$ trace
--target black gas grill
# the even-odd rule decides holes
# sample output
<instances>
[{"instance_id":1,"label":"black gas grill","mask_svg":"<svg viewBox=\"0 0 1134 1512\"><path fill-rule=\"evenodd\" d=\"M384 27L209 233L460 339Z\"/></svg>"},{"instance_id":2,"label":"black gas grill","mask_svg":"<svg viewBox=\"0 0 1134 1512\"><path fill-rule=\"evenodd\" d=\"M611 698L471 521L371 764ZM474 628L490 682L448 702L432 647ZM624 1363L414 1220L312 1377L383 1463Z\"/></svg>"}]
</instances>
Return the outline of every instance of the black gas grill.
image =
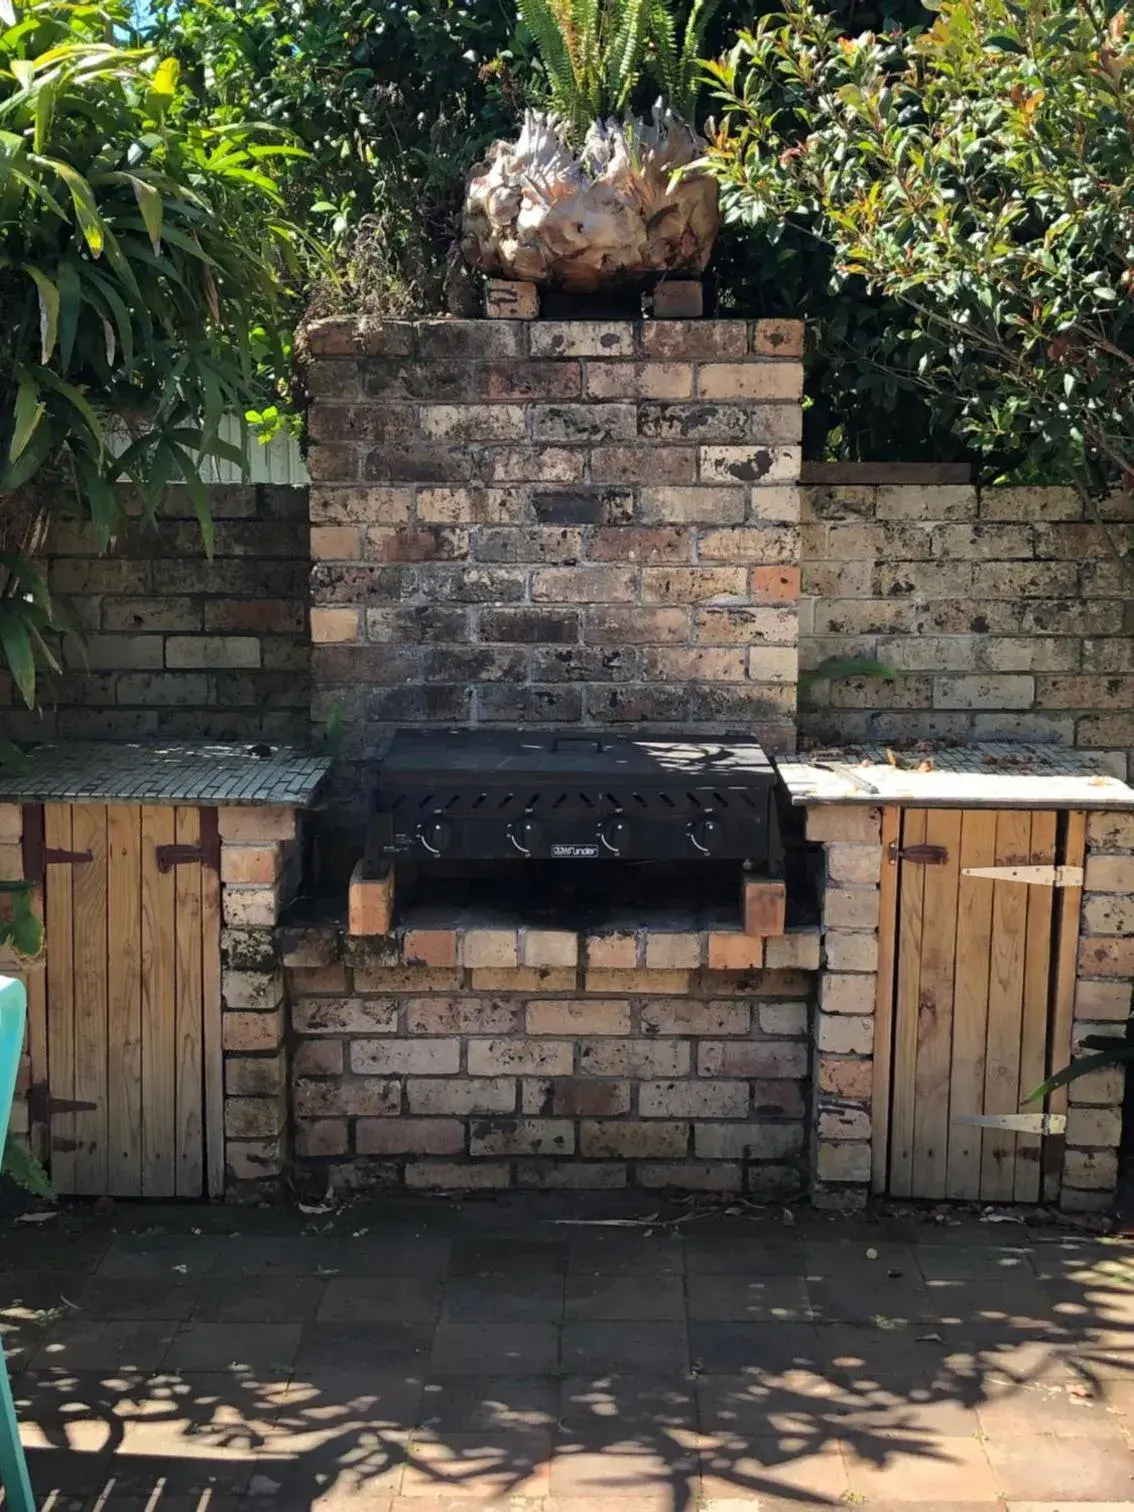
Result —
<instances>
[{"instance_id":1,"label":"black gas grill","mask_svg":"<svg viewBox=\"0 0 1134 1512\"><path fill-rule=\"evenodd\" d=\"M600 734L477 730L433 731L397 731L381 768L369 849L373 855L450 861L739 860L765 876L782 876L782 854L776 804L777 772L760 746L744 740L719 744L690 740L651 740Z\"/></svg>"}]
</instances>

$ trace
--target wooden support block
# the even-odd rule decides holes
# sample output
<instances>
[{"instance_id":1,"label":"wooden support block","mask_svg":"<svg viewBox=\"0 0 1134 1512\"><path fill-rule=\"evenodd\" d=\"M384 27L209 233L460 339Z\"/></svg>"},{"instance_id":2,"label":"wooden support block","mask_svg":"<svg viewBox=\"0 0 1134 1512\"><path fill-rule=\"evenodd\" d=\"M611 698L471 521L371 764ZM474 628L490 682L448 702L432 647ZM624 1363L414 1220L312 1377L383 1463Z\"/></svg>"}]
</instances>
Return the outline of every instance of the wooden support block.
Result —
<instances>
[{"instance_id":1,"label":"wooden support block","mask_svg":"<svg viewBox=\"0 0 1134 1512\"><path fill-rule=\"evenodd\" d=\"M540 311L539 292L537 286L528 282L490 279L486 283L485 296L485 315L491 319L538 319Z\"/></svg>"},{"instance_id":2,"label":"wooden support block","mask_svg":"<svg viewBox=\"0 0 1134 1512\"><path fill-rule=\"evenodd\" d=\"M652 298L652 312L655 319L673 319L702 318L704 310L704 299L703 286L699 280L664 280L654 287Z\"/></svg>"},{"instance_id":3,"label":"wooden support block","mask_svg":"<svg viewBox=\"0 0 1134 1512\"><path fill-rule=\"evenodd\" d=\"M741 910L742 928L745 935L765 938L779 936L784 933L786 920L786 885L782 882L755 881L746 879L742 883Z\"/></svg>"},{"instance_id":4,"label":"wooden support block","mask_svg":"<svg viewBox=\"0 0 1134 1512\"><path fill-rule=\"evenodd\" d=\"M386 865L372 872L368 867L364 858L356 864L350 880L348 904L348 935L353 936L386 936L392 931L395 890L395 877L393 865Z\"/></svg>"}]
</instances>

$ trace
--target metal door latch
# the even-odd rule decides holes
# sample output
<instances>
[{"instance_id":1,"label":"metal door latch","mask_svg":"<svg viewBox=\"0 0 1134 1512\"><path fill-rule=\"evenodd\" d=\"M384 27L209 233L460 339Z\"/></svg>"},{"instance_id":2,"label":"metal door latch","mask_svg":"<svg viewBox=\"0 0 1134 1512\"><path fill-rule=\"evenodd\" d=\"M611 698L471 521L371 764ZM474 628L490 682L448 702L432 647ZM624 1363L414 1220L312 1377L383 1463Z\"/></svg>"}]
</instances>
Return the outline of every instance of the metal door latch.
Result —
<instances>
[{"instance_id":1,"label":"metal door latch","mask_svg":"<svg viewBox=\"0 0 1134 1512\"><path fill-rule=\"evenodd\" d=\"M916 844L903 847L896 841L892 841L888 847L888 861L893 864L900 860L923 865L944 865L948 858L947 847L930 844Z\"/></svg>"}]
</instances>

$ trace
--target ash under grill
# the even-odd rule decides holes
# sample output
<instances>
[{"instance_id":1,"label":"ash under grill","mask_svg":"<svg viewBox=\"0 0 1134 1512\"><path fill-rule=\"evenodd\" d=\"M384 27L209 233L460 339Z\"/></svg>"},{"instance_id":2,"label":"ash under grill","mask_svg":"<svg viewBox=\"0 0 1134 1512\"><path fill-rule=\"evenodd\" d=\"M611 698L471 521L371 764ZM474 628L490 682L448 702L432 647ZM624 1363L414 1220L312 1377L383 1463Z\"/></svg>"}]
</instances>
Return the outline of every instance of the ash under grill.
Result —
<instances>
[{"instance_id":1,"label":"ash under grill","mask_svg":"<svg viewBox=\"0 0 1134 1512\"><path fill-rule=\"evenodd\" d=\"M369 852L373 857L471 861L564 860L737 860L766 876L782 876L782 855L776 805L778 774L762 748L743 739L725 743L638 739L602 734L462 731L399 731L381 767Z\"/></svg>"}]
</instances>

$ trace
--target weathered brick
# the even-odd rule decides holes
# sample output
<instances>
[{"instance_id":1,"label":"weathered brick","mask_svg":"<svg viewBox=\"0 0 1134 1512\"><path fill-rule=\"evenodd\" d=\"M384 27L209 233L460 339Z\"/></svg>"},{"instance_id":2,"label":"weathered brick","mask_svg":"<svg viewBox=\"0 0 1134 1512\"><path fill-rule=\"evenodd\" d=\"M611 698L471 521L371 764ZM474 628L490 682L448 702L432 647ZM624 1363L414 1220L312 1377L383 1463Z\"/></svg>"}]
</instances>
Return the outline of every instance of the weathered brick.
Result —
<instances>
[{"instance_id":1,"label":"weathered brick","mask_svg":"<svg viewBox=\"0 0 1134 1512\"><path fill-rule=\"evenodd\" d=\"M518 963L518 932L514 929L468 929L460 940L461 960L466 967L499 968L515 967Z\"/></svg>"},{"instance_id":2,"label":"weathered brick","mask_svg":"<svg viewBox=\"0 0 1134 1512\"><path fill-rule=\"evenodd\" d=\"M583 357L629 357L634 355L634 325L630 322L554 321L542 320L530 328L530 350L532 358Z\"/></svg>"},{"instance_id":3,"label":"weathered brick","mask_svg":"<svg viewBox=\"0 0 1134 1512\"><path fill-rule=\"evenodd\" d=\"M878 959L878 938L872 933L856 933L834 930L824 932L823 945L828 969L832 972L872 973L877 971ZM840 1011L825 1004L826 1011ZM863 1011L861 1007L856 1006L848 1011Z\"/></svg>"},{"instance_id":4,"label":"weathered brick","mask_svg":"<svg viewBox=\"0 0 1134 1512\"><path fill-rule=\"evenodd\" d=\"M251 1052L275 1050L282 1041L284 1032L282 1011L274 1011L270 1013L254 1012L225 1012L222 1021L222 1042L225 1052Z\"/></svg>"},{"instance_id":5,"label":"weathered brick","mask_svg":"<svg viewBox=\"0 0 1134 1512\"><path fill-rule=\"evenodd\" d=\"M269 884L276 880L282 868L281 844L243 845L228 843L221 850L221 876L223 882L242 884Z\"/></svg>"},{"instance_id":6,"label":"weathered brick","mask_svg":"<svg viewBox=\"0 0 1134 1512\"><path fill-rule=\"evenodd\" d=\"M702 1077L746 1077L772 1080L805 1078L808 1073L809 1052L805 1044L781 1041L737 1040L701 1043L698 1053L698 1074Z\"/></svg>"},{"instance_id":7,"label":"weathered brick","mask_svg":"<svg viewBox=\"0 0 1134 1512\"><path fill-rule=\"evenodd\" d=\"M1134 813L1090 813L1087 819L1087 837L1089 850L1093 852L1134 851Z\"/></svg>"},{"instance_id":8,"label":"weathered brick","mask_svg":"<svg viewBox=\"0 0 1134 1512\"><path fill-rule=\"evenodd\" d=\"M1122 1142L1122 1112L1117 1108L1073 1107L1069 1109L1066 1135L1068 1147L1078 1147L1117 1148Z\"/></svg>"},{"instance_id":9,"label":"weathered brick","mask_svg":"<svg viewBox=\"0 0 1134 1512\"><path fill-rule=\"evenodd\" d=\"M287 1071L282 1050L271 1055L247 1056L230 1055L226 1057L224 1072L226 1098L241 1097L277 1097L283 1094L287 1079Z\"/></svg>"},{"instance_id":10,"label":"weathered brick","mask_svg":"<svg viewBox=\"0 0 1134 1512\"><path fill-rule=\"evenodd\" d=\"M307 1040L296 1045L292 1054L292 1071L295 1076L341 1075L344 1065L343 1042L335 1040Z\"/></svg>"},{"instance_id":11,"label":"weathered brick","mask_svg":"<svg viewBox=\"0 0 1134 1512\"><path fill-rule=\"evenodd\" d=\"M746 322L738 320L663 319L643 323L640 336L643 351L651 357L693 360L712 358L744 357L748 350L748 328Z\"/></svg>"},{"instance_id":12,"label":"weathered brick","mask_svg":"<svg viewBox=\"0 0 1134 1512\"><path fill-rule=\"evenodd\" d=\"M522 405L495 404L491 405L458 405L438 404L422 406L419 423L421 434L431 439L447 441L500 441L523 440L527 433L527 413Z\"/></svg>"},{"instance_id":13,"label":"weathered brick","mask_svg":"<svg viewBox=\"0 0 1134 1512\"><path fill-rule=\"evenodd\" d=\"M646 936L644 957L646 968L652 970L668 970L697 969L701 963L703 948L703 937L697 933L669 933L650 931Z\"/></svg>"},{"instance_id":14,"label":"weathered brick","mask_svg":"<svg viewBox=\"0 0 1134 1512\"><path fill-rule=\"evenodd\" d=\"M533 602L568 603L633 602L638 596L638 570L631 566L597 566L593 567L551 568L534 571L531 577L531 594Z\"/></svg>"},{"instance_id":15,"label":"weathered brick","mask_svg":"<svg viewBox=\"0 0 1134 1512\"><path fill-rule=\"evenodd\" d=\"M402 955L406 965L421 965L431 967L455 967L457 962L457 931L450 929L409 929L403 937Z\"/></svg>"},{"instance_id":16,"label":"weathered brick","mask_svg":"<svg viewBox=\"0 0 1134 1512\"><path fill-rule=\"evenodd\" d=\"M820 1112L817 1124L818 1139L827 1142L865 1140L871 1137L872 1125L871 1116L868 1111L856 1108L825 1108Z\"/></svg>"},{"instance_id":17,"label":"weathered brick","mask_svg":"<svg viewBox=\"0 0 1134 1512\"><path fill-rule=\"evenodd\" d=\"M682 1117L686 1119L741 1119L747 1115L750 1098L747 1081L690 1081L645 1081L638 1090L638 1109L643 1117L659 1119Z\"/></svg>"},{"instance_id":18,"label":"weathered brick","mask_svg":"<svg viewBox=\"0 0 1134 1512\"><path fill-rule=\"evenodd\" d=\"M360 1155L456 1155L463 1153L465 1141L465 1126L460 1120L444 1118L359 1118L355 1130L356 1149Z\"/></svg>"},{"instance_id":19,"label":"weathered brick","mask_svg":"<svg viewBox=\"0 0 1134 1512\"><path fill-rule=\"evenodd\" d=\"M221 806L218 811L219 832L223 841L263 843L294 838L296 831L296 813L292 807L273 805L257 806Z\"/></svg>"},{"instance_id":20,"label":"weathered brick","mask_svg":"<svg viewBox=\"0 0 1134 1512\"><path fill-rule=\"evenodd\" d=\"M284 1125L285 1109L282 1098L278 1097L226 1097L224 1107L224 1123L226 1139L249 1139L270 1138L280 1133Z\"/></svg>"},{"instance_id":21,"label":"weathered brick","mask_svg":"<svg viewBox=\"0 0 1134 1512\"><path fill-rule=\"evenodd\" d=\"M668 971L637 969L632 972L621 970L587 969L584 979L584 990L588 993L607 995L621 993L671 995L683 994L689 989L689 971Z\"/></svg>"},{"instance_id":22,"label":"weathered brick","mask_svg":"<svg viewBox=\"0 0 1134 1512\"><path fill-rule=\"evenodd\" d=\"M878 846L880 838L880 814L878 809L862 806L840 805L816 805L808 808L806 817L807 839L814 841L871 845Z\"/></svg>"},{"instance_id":23,"label":"weathered brick","mask_svg":"<svg viewBox=\"0 0 1134 1512\"><path fill-rule=\"evenodd\" d=\"M699 607L694 612L695 639L698 643L747 646L794 645L797 637L797 618L794 611L761 606L729 604L720 606Z\"/></svg>"},{"instance_id":24,"label":"weathered brick","mask_svg":"<svg viewBox=\"0 0 1134 1512\"><path fill-rule=\"evenodd\" d=\"M744 1123L723 1124L699 1123L694 1126L694 1153L702 1158L732 1160L778 1160L798 1155L802 1151L803 1131L799 1125Z\"/></svg>"},{"instance_id":25,"label":"weathered brick","mask_svg":"<svg viewBox=\"0 0 1134 1512\"><path fill-rule=\"evenodd\" d=\"M1064 1154L1063 1177L1065 1185L1073 1188L1096 1191L1112 1191L1117 1184L1118 1172L1117 1152L1112 1149L1078 1149L1069 1147Z\"/></svg>"},{"instance_id":26,"label":"weathered brick","mask_svg":"<svg viewBox=\"0 0 1134 1512\"><path fill-rule=\"evenodd\" d=\"M1074 1012L1076 1020L1125 1020L1131 1013L1131 986L1129 982L1087 979L1081 979L1076 983Z\"/></svg>"},{"instance_id":27,"label":"weathered brick","mask_svg":"<svg viewBox=\"0 0 1134 1512\"><path fill-rule=\"evenodd\" d=\"M537 1188L547 1190L620 1190L628 1184L625 1164L611 1162L587 1163L571 1159L563 1161L546 1160L528 1161L519 1160L515 1164L515 1185L520 1188Z\"/></svg>"},{"instance_id":28,"label":"weathered brick","mask_svg":"<svg viewBox=\"0 0 1134 1512\"><path fill-rule=\"evenodd\" d=\"M880 877L882 853L878 845L857 845L833 843L826 846L827 873L831 882L844 885L877 885Z\"/></svg>"},{"instance_id":29,"label":"weathered brick","mask_svg":"<svg viewBox=\"0 0 1134 1512\"><path fill-rule=\"evenodd\" d=\"M396 1079L383 1080L373 1076L354 1080L311 1080L299 1077L293 1084L293 1106L297 1118L318 1118L328 1116L396 1116L401 1110L402 1082Z\"/></svg>"},{"instance_id":30,"label":"weathered brick","mask_svg":"<svg viewBox=\"0 0 1134 1512\"><path fill-rule=\"evenodd\" d=\"M270 1010L276 1008L283 998L283 982L278 972L240 971L227 969L222 972L222 994L225 1007L231 1009Z\"/></svg>"},{"instance_id":31,"label":"weathered brick","mask_svg":"<svg viewBox=\"0 0 1134 1512\"><path fill-rule=\"evenodd\" d=\"M628 1113L631 1101L631 1084L627 1081L601 1081L578 1078L528 1080L523 1083L521 1098L524 1113L552 1114L564 1117L610 1117Z\"/></svg>"},{"instance_id":32,"label":"weathered brick","mask_svg":"<svg viewBox=\"0 0 1134 1512\"><path fill-rule=\"evenodd\" d=\"M710 1035L715 1036L748 1034L750 1025L750 1010L747 1004L726 1002L705 1002L687 999L655 1000L643 1006L640 1014L643 1033L664 1036Z\"/></svg>"},{"instance_id":33,"label":"weathered brick","mask_svg":"<svg viewBox=\"0 0 1134 1512\"><path fill-rule=\"evenodd\" d=\"M611 1038L607 1039L579 1039L578 1044L578 1071L585 1076L643 1078L686 1075L690 1070L691 1056L689 1044L681 1041L657 1041L639 1038L624 1039Z\"/></svg>"},{"instance_id":34,"label":"weathered brick","mask_svg":"<svg viewBox=\"0 0 1134 1512\"><path fill-rule=\"evenodd\" d=\"M446 1115L467 1116L475 1114L506 1113L514 1111L516 1106L517 1084L511 1077L477 1077L471 1076L439 1079L410 1077L406 1084L407 1102L411 1113L425 1115Z\"/></svg>"},{"instance_id":35,"label":"weathered brick","mask_svg":"<svg viewBox=\"0 0 1134 1512\"><path fill-rule=\"evenodd\" d=\"M498 993L534 992L545 993L574 992L576 985L576 972L571 968L527 967L507 969L478 968L471 972L471 985L474 990Z\"/></svg>"},{"instance_id":36,"label":"weathered brick","mask_svg":"<svg viewBox=\"0 0 1134 1512\"><path fill-rule=\"evenodd\" d=\"M683 524L720 525L738 524L744 519L746 499L744 489L740 487L669 487L643 486L639 496L639 518L644 524L659 525Z\"/></svg>"},{"instance_id":37,"label":"weathered brick","mask_svg":"<svg viewBox=\"0 0 1134 1512\"><path fill-rule=\"evenodd\" d=\"M526 1011L527 1033L535 1035L629 1035L631 1027L630 1004L619 1000L588 999L584 1000L551 1000L528 1003Z\"/></svg>"},{"instance_id":38,"label":"weathered brick","mask_svg":"<svg viewBox=\"0 0 1134 1512\"><path fill-rule=\"evenodd\" d=\"M697 473L697 456L695 447L674 445L660 446L649 443L647 438L641 438L643 444L635 446L611 444L594 446L590 453L590 473L592 481L600 483L635 485L647 476L655 486L665 487L695 483Z\"/></svg>"},{"instance_id":39,"label":"weathered brick","mask_svg":"<svg viewBox=\"0 0 1134 1512\"><path fill-rule=\"evenodd\" d=\"M865 1059L837 1059L828 1055L823 1055L819 1057L817 1078L819 1091L843 1098L866 1100L871 1098L873 1090L873 1061Z\"/></svg>"},{"instance_id":40,"label":"weathered brick","mask_svg":"<svg viewBox=\"0 0 1134 1512\"><path fill-rule=\"evenodd\" d=\"M671 1163L643 1162L635 1167L635 1181L640 1187L676 1191L736 1192L743 1189L743 1169L737 1164L722 1162L697 1162L684 1160Z\"/></svg>"},{"instance_id":41,"label":"weathered brick","mask_svg":"<svg viewBox=\"0 0 1134 1512\"><path fill-rule=\"evenodd\" d=\"M279 1176L284 1166L284 1136L279 1134L269 1138L250 1140L226 1140L224 1158L226 1179L233 1182L262 1182Z\"/></svg>"},{"instance_id":42,"label":"weathered brick","mask_svg":"<svg viewBox=\"0 0 1134 1512\"><path fill-rule=\"evenodd\" d=\"M1074 1106L1116 1106L1122 1102L1125 1082L1124 1068L1113 1068L1108 1070L1092 1072L1077 1078L1069 1087L1068 1095L1070 1104Z\"/></svg>"},{"instance_id":43,"label":"weathered brick","mask_svg":"<svg viewBox=\"0 0 1134 1512\"><path fill-rule=\"evenodd\" d=\"M1134 938L1119 938L1097 937L1079 941L1079 972L1085 976L1134 978Z\"/></svg>"},{"instance_id":44,"label":"weathered brick","mask_svg":"<svg viewBox=\"0 0 1134 1512\"><path fill-rule=\"evenodd\" d=\"M794 1001L778 1002L762 1002L758 1008L759 1027L763 1033L772 1036L801 1037L807 1034L809 1011L807 1002Z\"/></svg>"},{"instance_id":45,"label":"weathered brick","mask_svg":"<svg viewBox=\"0 0 1134 1512\"><path fill-rule=\"evenodd\" d=\"M752 352L758 356L786 358L801 358L803 353L804 323L798 320L764 318L753 322L751 345Z\"/></svg>"},{"instance_id":46,"label":"weathered brick","mask_svg":"<svg viewBox=\"0 0 1134 1512\"><path fill-rule=\"evenodd\" d=\"M747 589L747 573L743 567L647 567L642 569L642 603L647 604L696 604L713 600L745 597Z\"/></svg>"},{"instance_id":47,"label":"weathered brick","mask_svg":"<svg viewBox=\"0 0 1134 1512\"><path fill-rule=\"evenodd\" d=\"M753 568L750 580L752 593L757 603L793 602L799 599L802 590L799 567L781 566L758 566Z\"/></svg>"},{"instance_id":48,"label":"weathered brick","mask_svg":"<svg viewBox=\"0 0 1134 1512\"><path fill-rule=\"evenodd\" d=\"M1134 895L1104 894L1099 896L1085 898L1082 906L1081 923L1084 933L1095 936L1116 935L1128 935L1134 932ZM1129 870L1134 873L1134 859ZM1129 879L1134 883L1134 876Z\"/></svg>"},{"instance_id":49,"label":"weathered brick","mask_svg":"<svg viewBox=\"0 0 1134 1512\"><path fill-rule=\"evenodd\" d=\"M297 1121L295 1129L296 1155L301 1158L315 1158L328 1156L345 1155L349 1148L348 1126L345 1118Z\"/></svg>"},{"instance_id":50,"label":"weathered brick","mask_svg":"<svg viewBox=\"0 0 1134 1512\"><path fill-rule=\"evenodd\" d=\"M408 1074L428 1076L455 1074L460 1068L460 1041L454 1038L416 1039L353 1040L350 1047L350 1066L353 1073L366 1075L387 1074Z\"/></svg>"},{"instance_id":51,"label":"weathered brick","mask_svg":"<svg viewBox=\"0 0 1134 1512\"><path fill-rule=\"evenodd\" d=\"M1134 855L1087 855L1084 886L1087 893L1134 893Z\"/></svg>"},{"instance_id":52,"label":"weathered brick","mask_svg":"<svg viewBox=\"0 0 1134 1512\"><path fill-rule=\"evenodd\" d=\"M687 1123L652 1121L596 1121L582 1121L579 1132L579 1152L585 1158L652 1158L681 1157L687 1152L689 1141L689 1127Z\"/></svg>"},{"instance_id":53,"label":"weathered brick","mask_svg":"<svg viewBox=\"0 0 1134 1512\"><path fill-rule=\"evenodd\" d=\"M289 974L290 987L289 996L290 1002L308 995L323 994L343 996L350 990L346 967L340 962L335 961L325 966L293 969Z\"/></svg>"},{"instance_id":54,"label":"weathered brick","mask_svg":"<svg viewBox=\"0 0 1134 1512\"><path fill-rule=\"evenodd\" d=\"M573 1068L572 1044L562 1041L491 1038L470 1040L468 1046L468 1068L470 1075L490 1077L501 1073L511 1075L570 1075Z\"/></svg>"},{"instance_id":55,"label":"weathered brick","mask_svg":"<svg viewBox=\"0 0 1134 1512\"><path fill-rule=\"evenodd\" d=\"M567 968L575 966L578 959L578 935L572 931L525 928L521 933L520 958L524 966L535 967Z\"/></svg>"},{"instance_id":56,"label":"weathered brick","mask_svg":"<svg viewBox=\"0 0 1134 1512\"><path fill-rule=\"evenodd\" d=\"M874 1036L874 1017L834 1014L823 1012L818 1017L817 1042L819 1050L826 1053L864 1056L873 1054Z\"/></svg>"},{"instance_id":57,"label":"weathered brick","mask_svg":"<svg viewBox=\"0 0 1134 1512\"><path fill-rule=\"evenodd\" d=\"M736 931L714 931L708 935L707 963L710 970L740 970L760 968L764 963L766 941Z\"/></svg>"},{"instance_id":58,"label":"weathered brick","mask_svg":"<svg viewBox=\"0 0 1134 1512\"><path fill-rule=\"evenodd\" d=\"M663 645L683 642L688 638L690 626L689 610L682 608L629 608L605 606L587 606L584 612L583 639L587 645Z\"/></svg>"},{"instance_id":59,"label":"weathered brick","mask_svg":"<svg viewBox=\"0 0 1134 1512\"><path fill-rule=\"evenodd\" d=\"M222 911L224 923L229 926L239 928L274 925L279 915L280 894L277 886L246 887L225 884L222 890Z\"/></svg>"},{"instance_id":60,"label":"weathered brick","mask_svg":"<svg viewBox=\"0 0 1134 1512\"><path fill-rule=\"evenodd\" d=\"M821 1143L818 1147L816 1157L816 1174L819 1180L836 1183L846 1182L861 1183L871 1180L871 1145L863 1142L842 1143Z\"/></svg>"},{"instance_id":61,"label":"weathered brick","mask_svg":"<svg viewBox=\"0 0 1134 1512\"><path fill-rule=\"evenodd\" d=\"M469 1134L469 1153L473 1156L494 1157L514 1155L571 1155L575 1145L574 1125L570 1120L531 1118L512 1119L472 1120Z\"/></svg>"},{"instance_id":62,"label":"weathered brick","mask_svg":"<svg viewBox=\"0 0 1134 1512\"><path fill-rule=\"evenodd\" d=\"M631 441L637 437L637 409L633 404L609 403L593 404L545 404L533 406L531 412L532 436L536 441L574 443L588 442Z\"/></svg>"},{"instance_id":63,"label":"weathered brick","mask_svg":"<svg viewBox=\"0 0 1134 1512\"><path fill-rule=\"evenodd\" d=\"M511 1172L508 1163L480 1164L464 1164L434 1160L409 1161L405 1170L405 1181L408 1188L466 1191L473 1190L494 1190L508 1187L511 1180Z\"/></svg>"},{"instance_id":64,"label":"weathered brick","mask_svg":"<svg viewBox=\"0 0 1134 1512\"><path fill-rule=\"evenodd\" d=\"M798 929L786 931L783 935L771 937L765 941L764 965L769 971L796 968L809 971L818 970L821 959L822 936L817 929Z\"/></svg>"},{"instance_id":65,"label":"weathered brick","mask_svg":"<svg viewBox=\"0 0 1134 1512\"><path fill-rule=\"evenodd\" d=\"M638 958L638 936L633 933L617 933L606 935L593 935L585 937L584 946L585 961L588 972L598 969L615 970L635 969Z\"/></svg>"},{"instance_id":66,"label":"weathered brick","mask_svg":"<svg viewBox=\"0 0 1134 1512\"><path fill-rule=\"evenodd\" d=\"M396 1033L398 1024L398 1005L392 998L349 997L300 999L292 1002L292 1026L301 1034L357 1034Z\"/></svg>"},{"instance_id":67,"label":"weathered brick","mask_svg":"<svg viewBox=\"0 0 1134 1512\"><path fill-rule=\"evenodd\" d=\"M789 564L799 553L798 527L782 524L756 524L711 531L700 532L698 538L698 559L703 562L720 562L754 564Z\"/></svg>"}]
</instances>

